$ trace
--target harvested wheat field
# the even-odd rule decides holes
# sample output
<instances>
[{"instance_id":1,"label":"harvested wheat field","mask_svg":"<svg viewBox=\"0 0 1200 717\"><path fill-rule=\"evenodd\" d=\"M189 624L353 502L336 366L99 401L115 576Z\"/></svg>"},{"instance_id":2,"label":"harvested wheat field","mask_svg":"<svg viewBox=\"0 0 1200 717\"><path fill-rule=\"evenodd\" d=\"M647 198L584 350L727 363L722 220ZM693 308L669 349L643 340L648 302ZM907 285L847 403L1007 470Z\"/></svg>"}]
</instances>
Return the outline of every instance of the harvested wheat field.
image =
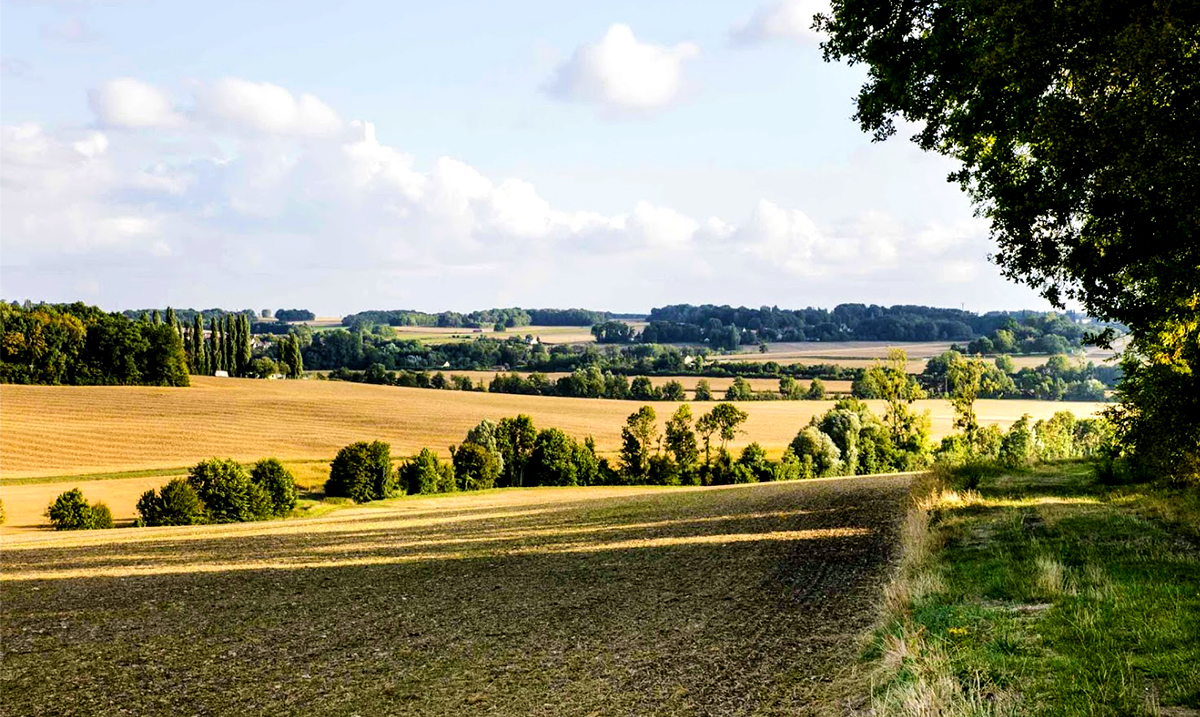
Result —
<instances>
[{"instance_id":1,"label":"harvested wheat field","mask_svg":"<svg viewBox=\"0 0 1200 717\"><path fill-rule=\"evenodd\" d=\"M5 616L0 629L0 698L10 714L473 715L802 715L833 706L826 686L858 658L856 636L870 627L892 557L909 478L896 476L689 489L633 487L504 490L481 495L396 500L338 511L321 518L235 525L18 536L6 541L0 577Z\"/></svg>"},{"instance_id":2,"label":"harvested wheat field","mask_svg":"<svg viewBox=\"0 0 1200 717\"><path fill-rule=\"evenodd\" d=\"M0 390L0 479L182 467L213 455L249 461L270 455L283 459L330 459L340 447L357 440L389 441L398 456L430 446L443 454L480 420L526 413L541 427L557 427L579 438L593 434L602 453L616 451L624 419L639 407L640 402L527 396L374 386L332 381L272 381L194 377L191 388L3 386ZM755 441L779 454L810 418L831 408L828 401L769 401L738 404L750 417L733 448ZM1079 416L1092 414L1102 404L993 400L980 400L977 409L981 422L1007 425L1027 412L1041 419L1061 410L1071 410ZM931 411L935 438L951 431L952 411L947 400L918 401L917 409ZM664 422L677 404L659 401L652 406ZM868 402L877 413L882 413L882 402ZM696 412L706 411L706 404L696 404Z\"/></svg>"}]
</instances>

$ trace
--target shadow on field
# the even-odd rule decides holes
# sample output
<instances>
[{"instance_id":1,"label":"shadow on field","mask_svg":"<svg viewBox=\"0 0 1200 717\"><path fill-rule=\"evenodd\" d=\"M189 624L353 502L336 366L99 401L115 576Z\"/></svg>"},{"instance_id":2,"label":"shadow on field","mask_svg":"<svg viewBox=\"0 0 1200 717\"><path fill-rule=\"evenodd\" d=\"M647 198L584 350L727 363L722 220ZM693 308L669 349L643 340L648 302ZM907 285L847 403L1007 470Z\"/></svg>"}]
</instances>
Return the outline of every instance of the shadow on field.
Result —
<instances>
[{"instance_id":1,"label":"shadow on field","mask_svg":"<svg viewBox=\"0 0 1200 717\"><path fill-rule=\"evenodd\" d=\"M493 714L516 715L804 713L817 685L854 654L851 637L867 627L891 554L908 478L878 478L810 484L797 483L590 499L441 509L411 501L318 519L265 524L263 528L187 529L115 543L5 550L2 686L4 703L20 713L90 714L121 709L140 714L173 714L186 702L192 714Z\"/></svg>"}]
</instances>

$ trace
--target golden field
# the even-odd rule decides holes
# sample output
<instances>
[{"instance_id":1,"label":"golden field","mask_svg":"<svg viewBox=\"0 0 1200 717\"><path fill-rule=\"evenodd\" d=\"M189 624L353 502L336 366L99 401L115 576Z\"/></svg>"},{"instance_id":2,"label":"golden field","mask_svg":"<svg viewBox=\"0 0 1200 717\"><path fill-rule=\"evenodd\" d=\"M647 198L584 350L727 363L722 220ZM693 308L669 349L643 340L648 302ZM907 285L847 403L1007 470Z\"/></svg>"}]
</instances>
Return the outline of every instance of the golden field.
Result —
<instances>
[{"instance_id":1,"label":"golden field","mask_svg":"<svg viewBox=\"0 0 1200 717\"><path fill-rule=\"evenodd\" d=\"M430 446L444 456L478 420L527 413L539 427L557 427L576 437L594 436L601 453L612 455L619 447L621 425L641 402L528 396L375 386L332 381L268 381L195 377L191 388L0 386L0 482L0 493L9 519L4 532L44 524L41 513L57 493L79 485L89 500L107 501L118 520L134 517L135 500L145 489L161 485L188 465L216 455L248 462L271 455L290 463L304 487L320 486L327 462L343 446L358 440L382 440L391 444L394 456L401 457ZM776 457L809 420L831 407L830 401L771 401L739 403L750 416L733 448L757 441ZM1006 426L1026 412L1040 419L1064 409L1081 416L1094 414L1102 404L996 400L980 400L976 408L982 423ZM952 410L947 400L918 401L918 409L930 411L935 439L951 432ZM658 401L652 405L663 423L678 404ZM146 471L161 469L149 475L99 476L93 474ZM871 401L872 409L881 414L882 403ZM710 404L695 404L697 415Z\"/></svg>"}]
</instances>

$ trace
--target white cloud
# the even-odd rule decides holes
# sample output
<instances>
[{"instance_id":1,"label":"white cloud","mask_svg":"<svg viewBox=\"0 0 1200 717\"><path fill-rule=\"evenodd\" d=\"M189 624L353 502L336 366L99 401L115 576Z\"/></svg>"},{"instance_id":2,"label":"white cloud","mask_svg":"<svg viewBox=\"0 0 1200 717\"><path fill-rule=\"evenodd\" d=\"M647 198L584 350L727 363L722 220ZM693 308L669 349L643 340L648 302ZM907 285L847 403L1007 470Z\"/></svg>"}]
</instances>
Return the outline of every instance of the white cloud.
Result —
<instances>
[{"instance_id":1,"label":"white cloud","mask_svg":"<svg viewBox=\"0 0 1200 717\"><path fill-rule=\"evenodd\" d=\"M254 82L233 78L224 78L214 82L198 85L194 91L196 105L195 112L199 117L219 125L236 128L243 128L270 134L309 136L325 136L334 134L344 129L344 123L334 110L313 95L301 94L298 98L285 88L265 82Z\"/></svg>"},{"instance_id":2,"label":"white cloud","mask_svg":"<svg viewBox=\"0 0 1200 717\"><path fill-rule=\"evenodd\" d=\"M530 183L514 176L497 182L463 160L442 157L423 168L400 149L380 143L370 122L344 121L322 101L268 84L231 80L197 86L195 106L173 110L160 91L128 78L106 83L91 94L100 124L124 129L117 133L82 127L51 130L35 124L4 126L0 138L0 172L5 204L0 220L6 276L21 266L32 286L62 276L63 287L75 287L102 266L118 267L127 281L104 280L104 291L151 292L139 277L146 273L165 277L222 276L223 285L210 291L249 291L277 275L281 291L296 285L345 301L344 292L382 291L401 304L417 284L433 294L428 303L440 303L439 292L481 294L491 285L509 295L528 287L560 287L565 302L595 301L597 306L629 306L629 290L637 290L638 302L688 299L668 290L731 276L754 292L787 291L844 276L869 281L902 274L931 276L931 283L971 281L979 272L981 229L975 224L908 226L874 211L832 222L818 221L803 210L762 199L741 217L699 219L650 201L637 202L626 212L605 213L553 205ZM377 306L393 301L362 292L360 301ZM156 303L149 293L139 303Z\"/></svg>"},{"instance_id":3,"label":"white cloud","mask_svg":"<svg viewBox=\"0 0 1200 717\"><path fill-rule=\"evenodd\" d=\"M89 105L101 123L107 126L130 128L176 127L182 124L182 118L173 110L167 97L154 87L132 78L118 78L106 82L89 92Z\"/></svg>"},{"instance_id":4,"label":"white cloud","mask_svg":"<svg viewBox=\"0 0 1200 717\"><path fill-rule=\"evenodd\" d=\"M641 42L636 39L631 28L623 24L613 24L599 42L582 44L567 62L560 66L547 87L548 93L560 99L590 102L612 110L625 111L645 111L663 108L677 101L683 88L684 64L699 55L699 47L692 43L681 43L670 47Z\"/></svg>"},{"instance_id":5,"label":"white cloud","mask_svg":"<svg viewBox=\"0 0 1200 717\"><path fill-rule=\"evenodd\" d=\"M814 15L829 12L829 0L781 0L774 3L759 7L749 19L734 26L729 33L735 42L742 44L756 44L773 40L785 40L815 45L823 40L823 36L812 29Z\"/></svg>"}]
</instances>

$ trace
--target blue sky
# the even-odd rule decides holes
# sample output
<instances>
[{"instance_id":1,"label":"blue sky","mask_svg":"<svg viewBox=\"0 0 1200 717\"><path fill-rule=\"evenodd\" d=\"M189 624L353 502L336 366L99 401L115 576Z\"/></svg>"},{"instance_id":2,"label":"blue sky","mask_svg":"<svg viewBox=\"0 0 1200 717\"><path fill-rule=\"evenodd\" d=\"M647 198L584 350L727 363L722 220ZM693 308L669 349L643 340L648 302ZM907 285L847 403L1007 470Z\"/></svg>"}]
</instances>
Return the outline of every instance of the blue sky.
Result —
<instances>
[{"instance_id":1,"label":"blue sky","mask_svg":"<svg viewBox=\"0 0 1200 717\"><path fill-rule=\"evenodd\" d=\"M0 5L2 163L0 290L6 299L86 300L112 308L153 305L258 307L305 306L329 315L367 308L467 309L493 305L576 306L634 311L676 301L827 307L842 302L960 304L976 310L1044 306L1033 292L1005 281L985 259L992 245L962 192L943 180L954 164L920 152L902 138L873 145L850 118L862 69L824 63L805 19L821 7L807 0L770 3L314 2L168 3L151 0L39 2L16 0Z\"/></svg>"}]
</instances>

